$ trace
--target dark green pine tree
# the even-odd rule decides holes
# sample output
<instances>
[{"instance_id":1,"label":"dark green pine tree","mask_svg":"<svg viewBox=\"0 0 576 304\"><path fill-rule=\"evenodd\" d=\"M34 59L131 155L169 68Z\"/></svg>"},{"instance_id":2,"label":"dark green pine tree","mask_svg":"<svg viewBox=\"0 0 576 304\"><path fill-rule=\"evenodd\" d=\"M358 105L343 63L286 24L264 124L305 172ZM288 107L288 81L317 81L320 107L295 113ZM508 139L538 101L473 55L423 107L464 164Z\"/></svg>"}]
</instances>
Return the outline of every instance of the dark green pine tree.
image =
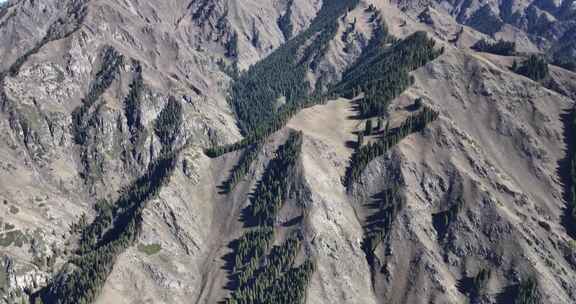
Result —
<instances>
[{"instance_id":1,"label":"dark green pine tree","mask_svg":"<svg viewBox=\"0 0 576 304\"><path fill-rule=\"evenodd\" d=\"M358 132L357 147L355 148L359 149L364 143L364 133L362 132Z\"/></svg>"},{"instance_id":2,"label":"dark green pine tree","mask_svg":"<svg viewBox=\"0 0 576 304\"><path fill-rule=\"evenodd\" d=\"M371 118L370 120L369 118L366 122L365 129L365 135L369 136L370 135L372 134L373 127L372 122Z\"/></svg>"}]
</instances>

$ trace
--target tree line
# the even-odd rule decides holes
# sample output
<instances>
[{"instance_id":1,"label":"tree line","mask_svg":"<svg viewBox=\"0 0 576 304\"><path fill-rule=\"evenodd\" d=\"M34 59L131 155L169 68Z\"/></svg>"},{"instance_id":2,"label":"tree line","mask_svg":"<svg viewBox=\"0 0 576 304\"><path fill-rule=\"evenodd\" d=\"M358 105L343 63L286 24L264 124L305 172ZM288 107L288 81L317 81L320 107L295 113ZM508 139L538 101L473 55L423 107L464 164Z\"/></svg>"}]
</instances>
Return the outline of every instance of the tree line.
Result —
<instances>
[{"instance_id":1,"label":"tree line","mask_svg":"<svg viewBox=\"0 0 576 304\"><path fill-rule=\"evenodd\" d=\"M315 59L325 53L329 43L336 35L338 27L338 18L356 6L360 0L326 1L322 6L309 28L288 41L264 59L252 66L235 80L230 89L230 95L228 101L235 113L241 132L245 136L243 140L229 145L210 147L205 150L206 155L213 158L234 151L244 148L259 141L283 127L291 117L303 108L316 104L325 99L319 90L311 92L306 77L309 68L313 68ZM284 99L284 103L279 103L280 99ZM307 46L301 51L303 45ZM313 41L307 44L309 40Z\"/></svg>"},{"instance_id":2,"label":"tree line","mask_svg":"<svg viewBox=\"0 0 576 304\"><path fill-rule=\"evenodd\" d=\"M236 186L245 176L248 172L252 164L256 159L258 155L262 148L261 142L260 142L249 145L243 152L237 165L233 168L228 179L224 183L223 187L225 192L229 192L233 190Z\"/></svg>"},{"instance_id":3,"label":"tree line","mask_svg":"<svg viewBox=\"0 0 576 304\"><path fill-rule=\"evenodd\" d=\"M392 180L389 188L384 190L378 197L375 208L376 212L367 218L362 244L362 248L366 256L368 264L372 266L374 265L374 252L378 246L382 243L389 234L393 223L397 216L404 206L405 202L400 192L402 186L399 180Z\"/></svg>"},{"instance_id":4,"label":"tree line","mask_svg":"<svg viewBox=\"0 0 576 304\"><path fill-rule=\"evenodd\" d=\"M301 247L301 240L300 236L296 234L292 234L284 243L278 246L274 246L270 249L268 254L264 253L260 255L252 257L253 263L235 274L238 285L233 291L230 297L226 299L225 303L243 304L254 303L302 303L305 297L307 285L314 270L314 263L309 260L305 260L301 265L295 265L295 259Z\"/></svg>"},{"instance_id":5,"label":"tree line","mask_svg":"<svg viewBox=\"0 0 576 304\"><path fill-rule=\"evenodd\" d=\"M566 158L567 158L567 172L563 174L566 180L564 184L564 195L567 201L567 209L566 207L567 214L563 220L568 233L574 238L576 234L576 155L575 150L576 146L576 108L572 108L565 123L565 130L567 146L568 146Z\"/></svg>"},{"instance_id":6,"label":"tree line","mask_svg":"<svg viewBox=\"0 0 576 304\"><path fill-rule=\"evenodd\" d=\"M413 133L422 131L428 124L438 118L439 113L425 106L423 106L419 112L410 116L398 127L385 131L381 138L375 142L359 147L353 154L345 174L344 184L349 187L358 180L362 172L371 161L377 157L383 155L404 138Z\"/></svg>"},{"instance_id":7,"label":"tree line","mask_svg":"<svg viewBox=\"0 0 576 304\"><path fill-rule=\"evenodd\" d=\"M234 287L230 295L224 303L244 304L253 303L302 303L304 299L309 280L314 270L314 265L309 259L299 265L295 265L295 259L300 250L302 239L298 232L292 232L282 244L274 246L274 230L276 218L283 204L294 190L293 181L301 153L302 133L292 131L284 144L277 149L275 157L270 161L251 199L251 203L247 210L243 219L250 228L244 235L231 243L232 251L230 256L231 266L230 278Z\"/></svg>"},{"instance_id":8,"label":"tree line","mask_svg":"<svg viewBox=\"0 0 576 304\"><path fill-rule=\"evenodd\" d=\"M302 132L292 131L289 136L285 144L279 147L276 153L276 157L269 162L264 173L259 185L254 192L245 220L258 226L274 226L277 213L281 208L283 203L295 189L293 183L297 168L302 144Z\"/></svg>"},{"instance_id":9,"label":"tree line","mask_svg":"<svg viewBox=\"0 0 576 304\"><path fill-rule=\"evenodd\" d=\"M490 42L485 39L482 39L476 43L472 47L472 49L481 52L491 53L493 54L505 56L513 56L516 52L516 43L507 41L501 39L493 43Z\"/></svg>"},{"instance_id":10,"label":"tree line","mask_svg":"<svg viewBox=\"0 0 576 304\"><path fill-rule=\"evenodd\" d=\"M234 258L232 271L235 272L241 271L245 274L247 273L252 274L254 270L258 265L260 257L265 254L272 244L274 239L274 231L272 227L266 226L262 227L258 227L249 231L239 238L234 245Z\"/></svg>"},{"instance_id":11,"label":"tree line","mask_svg":"<svg viewBox=\"0 0 576 304\"><path fill-rule=\"evenodd\" d=\"M100 213L92 223L86 227L82 234L78 250L67 266L64 266L60 272L38 295L44 303L67 304L85 304L92 303L99 294L119 255L136 241L140 233L142 220L142 212L147 202L156 195L163 184L167 183L176 165L176 157L173 153L161 157L152 164L147 173L125 190L114 206L106 204L97 207Z\"/></svg>"},{"instance_id":12,"label":"tree line","mask_svg":"<svg viewBox=\"0 0 576 304\"><path fill-rule=\"evenodd\" d=\"M391 39L384 33L380 35L380 40L374 43L381 47L375 47L361 57L357 63L345 73L342 80L335 88L335 92L349 98L353 98L361 93L365 94L358 103L358 110L362 118L386 115L388 104L414 83L414 79L409 74L409 72L420 67L439 56L444 49L435 50L435 43L433 39L428 39L425 32L416 32L403 40L395 42L390 48L385 46Z\"/></svg>"},{"instance_id":13,"label":"tree line","mask_svg":"<svg viewBox=\"0 0 576 304\"><path fill-rule=\"evenodd\" d=\"M553 64L559 66L563 68L571 71L576 72L576 61L573 57L565 56L561 56L559 57L555 57L553 60Z\"/></svg>"},{"instance_id":14,"label":"tree line","mask_svg":"<svg viewBox=\"0 0 576 304\"><path fill-rule=\"evenodd\" d=\"M35 296L45 303L65 304L72 303L88 304L95 300L112 270L118 256L136 241L141 230L142 218L142 212L147 202L157 195L163 185L168 182L176 166L177 160L177 152L172 148L182 122L181 106L174 98L170 98L167 104L158 116L155 122L155 130L162 144L161 155L149 165L147 172L122 191L121 195L115 203L111 204L103 200L98 202L95 207L97 215L93 222L83 228L80 235L78 249L68 263L52 281Z\"/></svg>"},{"instance_id":15,"label":"tree line","mask_svg":"<svg viewBox=\"0 0 576 304\"><path fill-rule=\"evenodd\" d=\"M513 62L512 71L529 78L535 81L541 81L546 80L549 76L549 70L548 63L546 59L540 56L536 55L532 55L525 59L520 65L515 61Z\"/></svg>"},{"instance_id":16,"label":"tree line","mask_svg":"<svg viewBox=\"0 0 576 304\"><path fill-rule=\"evenodd\" d=\"M302 303L306 292L306 288L311 275L314 269L314 265L311 261L307 260L298 266L295 266L295 259L301 247L301 238L297 234L293 234L282 244L278 246L273 246L269 253L259 256L259 264L247 271L238 272L238 286L226 301L228 303Z\"/></svg>"},{"instance_id":17,"label":"tree line","mask_svg":"<svg viewBox=\"0 0 576 304\"><path fill-rule=\"evenodd\" d=\"M289 40L292 37L293 33L293 27L291 19L292 17L292 8L294 1L295 0L288 0L285 13L280 16L277 21L278 26L283 34L285 40Z\"/></svg>"},{"instance_id":18,"label":"tree line","mask_svg":"<svg viewBox=\"0 0 576 304\"><path fill-rule=\"evenodd\" d=\"M132 60L132 69L133 77L128 95L124 98L124 112L130 134L130 143L132 146L131 153L135 156L138 147L142 145L147 135L147 130L142 121L142 97L144 89L144 83L142 73L142 67L140 62L136 60Z\"/></svg>"},{"instance_id":19,"label":"tree line","mask_svg":"<svg viewBox=\"0 0 576 304\"><path fill-rule=\"evenodd\" d=\"M86 119L87 114L88 114L93 106L100 97L111 85L118 73L120 68L124 61L124 57L111 47L105 47L102 52L101 57L101 68L97 73L93 81L91 82L89 90L82 102L80 106L73 110L72 115L72 127L75 143L79 145L85 145L88 135L88 124L93 123L91 119Z\"/></svg>"},{"instance_id":20,"label":"tree line","mask_svg":"<svg viewBox=\"0 0 576 304\"><path fill-rule=\"evenodd\" d=\"M170 96L167 103L158 115L154 123L154 130L162 145L162 149L161 153L167 153L173 146L181 131L180 127L183 121L182 112L182 104L176 100L174 96Z\"/></svg>"},{"instance_id":21,"label":"tree line","mask_svg":"<svg viewBox=\"0 0 576 304\"><path fill-rule=\"evenodd\" d=\"M83 99L81 105L75 108L72 112L72 133L75 143L80 146L79 157L83 170L80 175L87 182L92 182L93 180L101 178L104 168L104 155L96 150L95 146L89 143L96 140L97 133L93 131L101 127L102 122L98 117L103 108L103 103L97 103L101 96L112 84L120 72L120 69L124 62L124 57L111 47L105 47L100 54L100 67L91 83L87 94Z\"/></svg>"},{"instance_id":22,"label":"tree line","mask_svg":"<svg viewBox=\"0 0 576 304\"><path fill-rule=\"evenodd\" d=\"M277 101L284 96L286 105L298 103L308 98L309 92L309 85L305 77L312 58L326 48L329 42L336 35L338 24L338 18L349 9L355 6L359 0L329 1L323 4L317 16L313 21L309 28L292 39L261 61L252 66L245 72L232 84L229 101L238 119L240 128L244 135L253 134L256 129L260 129L276 120L276 114L282 106ZM314 40L301 51L302 46L310 39Z\"/></svg>"},{"instance_id":23,"label":"tree line","mask_svg":"<svg viewBox=\"0 0 576 304\"><path fill-rule=\"evenodd\" d=\"M256 129L249 135L248 135L241 140L232 144L211 147L204 150L204 153L211 158L216 158L228 153L246 148L254 144L262 144L262 141L270 135L279 130L287 124L291 117L300 111L304 107L315 105L317 101L309 99L299 104L285 105L278 112L274 120L270 124L264 125Z\"/></svg>"}]
</instances>

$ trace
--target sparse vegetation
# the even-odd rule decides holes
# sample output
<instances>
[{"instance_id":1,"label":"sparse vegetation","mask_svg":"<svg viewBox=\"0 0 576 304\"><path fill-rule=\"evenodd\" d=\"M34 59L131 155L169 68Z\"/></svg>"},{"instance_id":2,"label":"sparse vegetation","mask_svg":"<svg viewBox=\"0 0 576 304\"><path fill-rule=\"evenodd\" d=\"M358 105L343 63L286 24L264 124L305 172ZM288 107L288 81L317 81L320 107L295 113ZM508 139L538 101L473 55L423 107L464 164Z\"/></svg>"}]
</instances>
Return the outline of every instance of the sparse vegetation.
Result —
<instances>
[{"instance_id":1,"label":"sparse vegetation","mask_svg":"<svg viewBox=\"0 0 576 304\"><path fill-rule=\"evenodd\" d=\"M470 296L473 299L479 298L481 294L485 292L491 275L491 273L490 269L488 269L482 268L478 273L473 279L472 284L472 288Z\"/></svg>"},{"instance_id":2,"label":"sparse vegetation","mask_svg":"<svg viewBox=\"0 0 576 304\"><path fill-rule=\"evenodd\" d=\"M70 233L72 234L81 232L87 225L87 218L85 213L82 213L77 222L73 222L70 226Z\"/></svg>"},{"instance_id":3,"label":"sparse vegetation","mask_svg":"<svg viewBox=\"0 0 576 304\"><path fill-rule=\"evenodd\" d=\"M156 243L154 244L139 244L138 246L138 250L143 253L144 253L149 256L152 255L154 255L160 252L161 250L161 245Z\"/></svg>"},{"instance_id":4,"label":"sparse vegetation","mask_svg":"<svg viewBox=\"0 0 576 304\"><path fill-rule=\"evenodd\" d=\"M363 146L364 142L364 132L358 132L357 137L357 143L356 150L360 149Z\"/></svg>"},{"instance_id":5,"label":"sparse vegetation","mask_svg":"<svg viewBox=\"0 0 576 304\"><path fill-rule=\"evenodd\" d=\"M225 45L226 52L225 55L230 58L236 58L238 55L238 35L235 31L233 32L232 32L228 40Z\"/></svg>"},{"instance_id":6,"label":"sparse vegetation","mask_svg":"<svg viewBox=\"0 0 576 304\"><path fill-rule=\"evenodd\" d=\"M576 72L576 59L574 55L574 48L576 44L575 36L573 31L567 31L571 34L565 36L559 40L557 44L552 46L552 47L548 52L551 58L553 64L569 70L575 72ZM572 11L570 8L564 11Z\"/></svg>"},{"instance_id":7,"label":"sparse vegetation","mask_svg":"<svg viewBox=\"0 0 576 304\"><path fill-rule=\"evenodd\" d=\"M7 287L9 280L8 274L5 269L0 268L0 292L4 294L7 292Z\"/></svg>"},{"instance_id":8,"label":"sparse vegetation","mask_svg":"<svg viewBox=\"0 0 576 304\"><path fill-rule=\"evenodd\" d=\"M403 207L405 202L400 192L401 186L400 182L397 180L393 180L390 187L382 192L376 199L375 205L372 209L376 209L375 213L367 218L367 223L362 244L362 248L366 256L369 265L373 265L374 261L374 252L379 245L383 242L390 231L392 227L392 224Z\"/></svg>"},{"instance_id":9,"label":"sparse vegetation","mask_svg":"<svg viewBox=\"0 0 576 304\"><path fill-rule=\"evenodd\" d=\"M17 76L21 68L28 59L31 56L39 52L41 48L50 42L68 37L79 29L87 13L87 7L85 1L78 1L67 7L66 11L67 19L59 18L49 26L43 38L21 56L17 58L15 62L9 67L8 72L11 77ZM0 78L4 78L3 74Z\"/></svg>"},{"instance_id":10,"label":"sparse vegetation","mask_svg":"<svg viewBox=\"0 0 576 304\"><path fill-rule=\"evenodd\" d=\"M518 287L518 291L514 299L513 304L537 304L541 303L540 298L540 293L538 289L538 284L537 280L533 277L529 277L521 282Z\"/></svg>"},{"instance_id":11,"label":"sparse vegetation","mask_svg":"<svg viewBox=\"0 0 576 304\"><path fill-rule=\"evenodd\" d=\"M45 303L79 303L83 304L92 303L100 291L112 269L118 256L128 247L133 245L137 239L141 229L142 211L149 200L156 196L160 189L169 179L176 165L176 154L173 145L182 123L181 112L181 106L174 98L170 98L168 103L159 115L155 123L155 130L162 144L161 156L149 165L147 172L123 190L122 194L114 204L101 199L95 206L97 215L93 222L82 229L77 254L68 262L75 266L72 271L67 271L64 266L65 275L58 275L49 285L38 293ZM157 250L156 245L145 250Z\"/></svg>"},{"instance_id":12,"label":"sparse vegetation","mask_svg":"<svg viewBox=\"0 0 576 304\"><path fill-rule=\"evenodd\" d=\"M71 303L91 303L99 293L112 269L119 254L134 243L140 233L141 225L141 213L147 201L157 194L160 188L169 178L176 164L175 155L165 155L152 164L147 173L132 184L119 199L114 206L104 205L99 207L100 212L94 221L83 231L78 254L68 262L76 266L73 271L64 276L57 276L55 281L41 291L40 295L45 303L57 303L62 304Z\"/></svg>"},{"instance_id":13,"label":"sparse vegetation","mask_svg":"<svg viewBox=\"0 0 576 304\"><path fill-rule=\"evenodd\" d=\"M124 61L124 57L112 47L106 47L101 51L100 58L100 67L90 85L88 92L82 101L82 104L72 111L72 132L75 143L80 147L80 161L83 169L80 173L85 182L90 183L101 178L104 171L104 159L105 155L101 153L93 143L98 140L99 133L94 131L103 128L102 124L101 113L105 110L104 103L98 101L102 95L112 84L120 72L120 68Z\"/></svg>"},{"instance_id":14,"label":"sparse vegetation","mask_svg":"<svg viewBox=\"0 0 576 304\"><path fill-rule=\"evenodd\" d=\"M228 180L224 183L223 187L225 192L229 192L234 189L237 184L241 181L248 172L252 163L254 162L258 155L262 147L260 143L256 143L251 145L244 150L238 164L233 168Z\"/></svg>"},{"instance_id":15,"label":"sparse vegetation","mask_svg":"<svg viewBox=\"0 0 576 304\"><path fill-rule=\"evenodd\" d=\"M96 124L93 117L91 119L89 116L93 106L103 93L108 89L119 72L120 67L124 61L124 57L111 47L105 47L101 54L101 66L90 86L88 93L82 101L82 105L75 109L72 113L72 125L75 142L79 145L83 145L86 144L89 126Z\"/></svg>"},{"instance_id":16,"label":"sparse vegetation","mask_svg":"<svg viewBox=\"0 0 576 304\"><path fill-rule=\"evenodd\" d=\"M18 230L13 230L0 234L0 247L7 247L13 245L17 247L22 247L23 245L27 240L26 236L22 231Z\"/></svg>"},{"instance_id":17,"label":"sparse vegetation","mask_svg":"<svg viewBox=\"0 0 576 304\"><path fill-rule=\"evenodd\" d=\"M383 25L370 43L371 47L361 56L357 63L350 70L346 72L340 84L336 86L335 91L349 98L352 98L363 92L364 96L358 103L358 107L361 117L369 117L377 116L379 129L382 125L381 116L386 114L389 103L413 83L413 79L409 76L409 71L419 67L440 55L444 50L434 50L435 43L422 32L418 32L399 42L389 37L386 29ZM381 139L363 146L364 137L358 137L358 146L352 157L345 176L344 184L349 187L357 180L364 169L370 161L386 152L403 138L411 133L423 130L427 124L439 117L437 112L422 106L421 100L417 102L419 112L406 120L400 127L390 130L387 124ZM365 135L370 135L373 131L372 120L367 120ZM393 42L393 47L385 47L388 42Z\"/></svg>"},{"instance_id":18,"label":"sparse vegetation","mask_svg":"<svg viewBox=\"0 0 576 304\"><path fill-rule=\"evenodd\" d=\"M462 198L458 198L448 210L434 214L433 215L433 225L438 235L439 239L443 239L451 223L455 221L457 217L460 213L464 206L464 202Z\"/></svg>"},{"instance_id":19,"label":"sparse vegetation","mask_svg":"<svg viewBox=\"0 0 576 304\"><path fill-rule=\"evenodd\" d=\"M240 141L232 144L222 146L218 146L205 149L205 153L208 157L215 158L230 152L239 150L255 144L258 145L265 138L283 127L289 120L295 114L303 107L312 105L313 102L296 105L288 105L283 107L278 113L275 120L269 125L257 130L253 134L249 135Z\"/></svg>"},{"instance_id":20,"label":"sparse vegetation","mask_svg":"<svg viewBox=\"0 0 576 304\"><path fill-rule=\"evenodd\" d=\"M45 277L43 271L68 261L31 303L94 303L121 255L129 247L135 258L160 262L146 271L157 284L135 296L134 301L195 301L186 285L203 285L200 298L226 295L225 303L256 304L322 302L403 299L439 301L501 302L497 293L506 291L507 303L533 304L542 302L537 279L531 277L515 285L528 268L542 274L541 289L547 296L559 286L569 288L574 255L565 247L565 233L555 224L560 206L549 199L558 199L555 158L562 154L562 146L546 149L557 142L563 129L554 119L568 102L553 94L548 105L516 102L515 97L539 95L525 86L532 81L504 83L521 77L499 72L495 62L484 62L467 51L451 53L440 68L417 73L420 86L399 99L398 108L419 92L425 98L444 95L446 107L441 128L427 129L440 114L419 97L398 116L389 105L415 81L410 72L439 56L441 50L422 32L401 40L393 38L383 26L355 65L345 72L342 82L323 91L324 83L311 88L305 76L320 62L340 71L365 41L358 35L349 54L337 40L337 55L318 62L335 32L334 25L357 2L353 0L323 1L323 7L312 27L240 75L235 65L226 66L238 58L238 41L249 37L262 55L282 39L277 28L267 32L268 16L250 15L252 9L276 14L280 6L288 6L277 22L287 40L296 34L291 19L311 7L288 0L262 6L203 1L207 23L198 25L189 20L197 2L186 8L172 5L148 6L137 19L127 9L98 19L122 23L130 33L118 32L118 40L128 40L125 54L134 54L146 62L132 62L132 78L124 68L122 54L107 48L99 57L88 49L80 52L96 64L86 97L72 115L72 124L59 112L68 110L66 93L77 97L77 88L86 85L85 67L69 89L48 83L62 100L55 109L40 96L38 111L47 112L50 128L37 134L49 138L46 162L31 163L12 133L4 138L17 144L6 161L14 162L15 170L33 170L31 180L49 183L37 193L58 191L45 201L51 209L41 208L40 200L4 202L5 222L39 216L67 225L69 213L78 215L83 204L68 201L86 196L73 176L77 167L62 162L76 157L65 156L71 131L75 150L102 148L100 126L115 133L103 155L143 151L148 167L131 168L125 159L110 164L119 172L101 193L96 186L92 197L106 197L68 227L55 227L49 237L54 255L47 256L49 243L35 244L37 240L1 221L0 248L26 245L18 259L5 258L6 272L0 268L0 292L22 265L34 269L33 279ZM210 148L204 152L212 158L238 149L238 164L229 172L215 172L229 159L207 162L196 153L196 144L237 135L229 128L212 129L205 124L215 120L228 121L220 103L197 105L223 96L215 84L231 87L229 102L237 116L244 139L231 145ZM181 161L183 173L163 196L160 206L170 229L161 229L162 243L141 243L143 209L159 192L177 167L175 147L185 133L199 135ZM267 149L287 134L283 131L271 140L266 139L304 107L317 103L330 94L353 98L359 114L358 122L345 121L350 109L342 105L298 118L297 127L314 132L306 141L305 163L311 168L301 168L302 133L293 133L274 151ZM84 47L82 36L56 44L33 58L39 70L31 75L22 70L20 79L6 79L8 94L17 101L23 87L16 82L29 76L44 75L73 59L72 72L78 76L76 58L51 55L72 42ZM207 253L184 262L192 272L202 263L200 273L183 273L164 259L172 236L180 250ZM157 119L141 109L144 96L152 98L169 91L190 93L189 106L174 97L162 99ZM548 77L547 64L529 58L513 69L540 82ZM418 131L423 133L406 141L414 144L402 154L402 164L386 158L386 169L373 166L397 144ZM313 215L309 219L298 198L303 169L313 191ZM515 53L513 42L490 43L482 39L474 49L507 56ZM576 154L569 154L570 162L570 218L576 224ZM365 23L367 12L354 11L360 21L347 28L343 36L373 33ZM213 176L229 174L223 188L232 194L225 196L212 195ZM325 256L314 283L313 299L306 299L306 291L316 267L311 255ZM330 173L343 174L342 158L353 153L342 181L351 193L343 193ZM435 230L451 232L435 241L428 210L449 200L432 219ZM396 16L396 30L406 32L414 26L412 17ZM213 70L222 43L227 56L219 64L236 82ZM372 271L372 285L358 260L358 248L364 251ZM117 192L118 181L136 171L145 173ZM181 288L161 288L184 276L193 278ZM316 71L327 79L341 76L323 65ZM233 24L222 29L221 11L230 11ZM429 10L433 22L442 23L445 11ZM22 200L23 193L7 188L6 199ZM128 95L103 105L102 93L108 99L128 89ZM446 44L459 26L450 26L450 32L439 33ZM232 237L227 256L221 261L222 244ZM167 25L160 23L174 8L179 9ZM451 196L458 192L475 201L466 203ZM455 282L466 281L466 292L456 291ZM518 152L511 160L498 154L507 150ZM88 24L86 28L90 40L108 31L91 32ZM186 49L187 45L208 47L199 53ZM372 202L356 202L381 190ZM121 283L128 286L123 296L133 296L131 282ZM141 73L144 65L150 86L147 90ZM21 257L31 256L42 273ZM452 191L454 179L467 191ZM230 282L222 287L223 271L228 271ZM189 130L181 128L186 115L190 117ZM553 297L574 297L570 290ZM376 17L379 9L363 3ZM357 140L356 152L346 149L354 144L347 140ZM20 230L30 226L28 222L16 222ZM449 46L455 50L467 41L456 42ZM537 194L549 185L553 193ZM436 153L438 157L422 156L423 151ZM478 75L487 69L499 75ZM83 153L82 161L98 159ZM32 288L22 291L24 303ZM487 94L481 86L486 83L492 86ZM180 208L180 198L192 208ZM190 116L182 113L189 108L196 108ZM396 279L399 291L389 288ZM55 245L67 253L58 256ZM243 226L232 217L239 213ZM121 271L119 280L131 277ZM507 95L513 101L499 102ZM501 285L510 280L510 290ZM489 143L498 148L484 150ZM527 154L529 162L518 161ZM576 135L576 114L572 126ZM365 233L358 241L358 229ZM70 85L70 78L59 85ZM540 137L555 137L539 142Z\"/></svg>"},{"instance_id":21,"label":"sparse vegetation","mask_svg":"<svg viewBox=\"0 0 576 304\"><path fill-rule=\"evenodd\" d=\"M18 207L12 205L11 207L10 205L10 210L9 208L10 213L14 214L14 215L19 213L19 208L16 208Z\"/></svg>"},{"instance_id":22,"label":"sparse vegetation","mask_svg":"<svg viewBox=\"0 0 576 304\"><path fill-rule=\"evenodd\" d=\"M418 113L409 117L399 126L390 130L386 130L381 139L377 141L361 147L355 151L351 158L350 163L346 171L345 181L344 182L347 187L349 187L356 181L357 181L363 171L370 162L377 157L382 155L399 142L405 137L413 133L421 131L427 126L427 124L437 119L439 113L427 107L423 107Z\"/></svg>"},{"instance_id":23,"label":"sparse vegetation","mask_svg":"<svg viewBox=\"0 0 576 304\"><path fill-rule=\"evenodd\" d=\"M572 239L568 241L568 245L570 249L572 252L576 252L576 240Z\"/></svg>"}]
</instances>

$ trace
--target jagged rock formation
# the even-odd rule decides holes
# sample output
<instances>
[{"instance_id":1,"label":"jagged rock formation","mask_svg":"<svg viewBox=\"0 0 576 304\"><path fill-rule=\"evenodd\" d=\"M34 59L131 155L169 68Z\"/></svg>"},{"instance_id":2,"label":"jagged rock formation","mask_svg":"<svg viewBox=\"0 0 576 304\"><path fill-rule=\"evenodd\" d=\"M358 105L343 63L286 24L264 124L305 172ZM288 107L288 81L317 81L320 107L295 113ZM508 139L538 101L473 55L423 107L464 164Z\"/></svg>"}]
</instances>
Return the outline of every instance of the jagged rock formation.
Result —
<instances>
[{"instance_id":1,"label":"jagged rock formation","mask_svg":"<svg viewBox=\"0 0 576 304\"><path fill-rule=\"evenodd\" d=\"M468 26L481 33L498 38L517 41L524 51L531 52L546 51L556 62L573 67L574 47L574 20L575 8L572 1L538 1L505 0L497 1L397 1L399 6L414 13L421 12L430 25L437 25L443 21L434 18L434 14L449 14L460 24Z\"/></svg>"},{"instance_id":2,"label":"jagged rock formation","mask_svg":"<svg viewBox=\"0 0 576 304\"><path fill-rule=\"evenodd\" d=\"M385 181L376 184L377 175L399 175L404 205L396 215L387 241L376 249L375 278L383 298L395 303L424 303L429 299L450 302L465 302L466 298L458 287L468 277L473 277L482 269L493 269L489 282L481 301L512 301L499 298L509 286L535 273L540 273L542 292L549 303L569 303L571 298L572 266L565 258L570 241L561 225L563 213L562 188L555 176L558 163L565 157L560 116L573 105L569 99L556 93L538 88L530 90L527 81L495 66L483 58L454 51L416 73L417 83L396 105L402 109L414 95L424 98L441 109L441 118L425 132L403 141L388 158L370 165L359 189L364 204L379 198L373 196L391 185Z\"/></svg>"},{"instance_id":3,"label":"jagged rock formation","mask_svg":"<svg viewBox=\"0 0 576 304\"><path fill-rule=\"evenodd\" d=\"M227 258L235 248L229 245L250 230L246 224L246 210L269 165L294 129L302 132L298 154L286 182L291 190L275 214L273 245L282 246L294 232L300 243L282 274L313 260L313 270L303 289L306 303L509 303L535 277L541 303L571 303L575 302L576 249L564 226L566 201L562 170L568 151L566 120L574 104L576 73L551 65L549 82L542 85L508 69L526 52L544 52L561 61L574 55L572 2L383 1L379 0L349 1L331 11L331 2L298 0L274 1L194 0L184 1L10 0L0 7L0 184L0 302L15 303L42 298L49 303L65 303L58 297L90 250L101 250L114 237L100 230L98 239L85 240L87 228L107 213L101 207L114 202L125 204L111 214L110 229L131 235L118 249L100 285L85 297L96 303L216 303L232 296L236 289ZM364 132L365 120L359 119L353 103L362 99L335 98L333 88L365 54L393 44L417 31L426 31L444 51L440 57L411 73L415 83L388 106L385 129L398 127L422 105L440 114L421 131L407 136L388 152L372 160L354 184L343 184L358 133ZM296 91L280 79L269 88L275 95L266 107L271 117L292 106L285 123L259 143L231 189L224 186L243 159L243 149L210 159L203 151L207 147L233 143L249 135L240 123L229 88L256 63L286 58L285 67L298 67L292 86L304 85ZM469 49L479 38L513 39L520 53L507 57L475 52ZM170 154L168 176L133 205L125 202L145 178ZM370 43L383 31L395 35L383 44ZM367 145L378 140L377 134L366 134ZM135 226L122 226L124 216ZM318 104L301 110L303 102Z\"/></svg>"}]
</instances>

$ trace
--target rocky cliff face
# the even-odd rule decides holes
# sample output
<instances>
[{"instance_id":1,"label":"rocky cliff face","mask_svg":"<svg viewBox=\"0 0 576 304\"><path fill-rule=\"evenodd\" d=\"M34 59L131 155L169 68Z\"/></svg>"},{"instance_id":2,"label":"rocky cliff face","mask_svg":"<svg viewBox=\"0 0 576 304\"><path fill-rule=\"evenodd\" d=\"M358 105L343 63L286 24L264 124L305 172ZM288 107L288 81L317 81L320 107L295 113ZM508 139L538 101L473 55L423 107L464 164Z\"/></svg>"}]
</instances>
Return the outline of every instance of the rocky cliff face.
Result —
<instances>
[{"instance_id":1,"label":"rocky cliff face","mask_svg":"<svg viewBox=\"0 0 576 304\"><path fill-rule=\"evenodd\" d=\"M431 8L452 16L458 23L468 26L481 33L499 38L520 42L524 51L529 52L545 51L549 53L550 57L560 62L565 61L570 61L574 54L573 36L574 30L574 18L575 8L572 1L527 1L505 0L498 1L398 1L400 6L409 11L420 11ZM434 23L434 19L428 19L430 23Z\"/></svg>"},{"instance_id":2,"label":"rocky cliff face","mask_svg":"<svg viewBox=\"0 0 576 304\"><path fill-rule=\"evenodd\" d=\"M541 289L549 303L570 303L573 264L566 258L570 253L570 240L561 224L563 215L562 188L555 175L558 165L565 156L561 116L572 106L570 100L553 92L531 87L525 80L495 66L484 58L456 51L449 53L415 74L418 83L397 103L401 110L407 100L419 95L441 109L441 117L426 132L403 141L386 160L372 165L363 178L363 183L370 194L377 194L382 188L373 186L374 175L400 174L404 204L394 220L387 243L376 249L375 281L386 288L382 291L383 298L395 303L424 303L431 299L441 302L466 302L466 279L475 277L482 269L491 269L491 274L483 295L477 300L481 302L506 301L506 288L535 273L542 277ZM394 291L409 290L401 295ZM370 201L370 197L363 196L364 201Z\"/></svg>"},{"instance_id":3,"label":"rocky cliff face","mask_svg":"<svg viewBox=\"0 0 576 304\"><path fill-rule=\"evenodd\" d=\"M172 2L81 0L10 0L0 8L0 168L0 297L4 304L32 300L47 288L54 294L78 268L85 228L102 214L101 207L118 202L170 152L175 166L168 179L134 213L141 227L131 243L118 253L94 303L215 303L231 296L230 275L226 259L232 242L248 231L243 217L258 183L292 130L302 131L301 154L288 181L306 195L290 196L276 216L274 244L280 246L293 231L303 242L294 259L294 266L313 260L315 269L305 289L306 303L510 303L529 278L535 278L542 303L574 303L575 247L563 224L566 205L561 169L568 156L566 116L573 107L576 74L559 67L550 67L555 91L509 70L514 58L474 52L468 47L487 35L515 40L521 51L571 54L572 3L468 2L361 1L334 16L334 30L312 28L326 3L319 1L197 0ZM293 48L310 95L329 92L358 60L375 46L371 42L382 28L384 20L388 32L401 39L418 30L428 32L445 51L442 56L412 73L415 83L390 104L386 123L393 129L413 113L415 100L438 112L440 117L421 132L408 136L386 154L371 161L354 185L347 187L342 183L358 136L366 122L358 117L351 100L326 96L330 101L297 112L283 128L264 139L245 175L231 192L221 190L244 156L243 150L212 159L204 154L205 147L236 142L242 138L230 101L229 89L239 74L272 55L299 37L308 37ZM384 223L384 240L369 251L365 245L369 230ZM272 103L291 99L285 94Z\"/></svg>"}]
</instances>

